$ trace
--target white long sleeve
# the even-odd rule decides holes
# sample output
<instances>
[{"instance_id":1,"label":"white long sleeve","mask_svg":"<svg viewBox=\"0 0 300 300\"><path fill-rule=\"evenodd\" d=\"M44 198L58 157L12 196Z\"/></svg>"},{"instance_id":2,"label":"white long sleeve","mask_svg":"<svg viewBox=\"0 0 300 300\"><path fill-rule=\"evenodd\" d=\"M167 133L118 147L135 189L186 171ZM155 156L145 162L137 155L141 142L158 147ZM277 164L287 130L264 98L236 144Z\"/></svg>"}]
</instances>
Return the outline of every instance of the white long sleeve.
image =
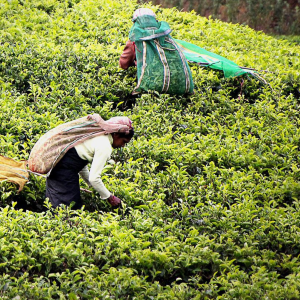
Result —
<instances>
[{"instance_id":1,"label":"white long sleeve","mask_svg":"<svg viewBox=\"0 0 300 300\"><path fill-rule=\"evenodd\" d=\"M85 141L75 147L78 154L81 158L90 162L91 162L91 167L89 172L87 166L79 173L85 181L95 189L100 195L101 199L107 199L111 194L105 186L102 181L101 176L102 171L107 161L110 157L112 152L112 147L111 145L113 141L112 137L109 133L109 135L102 135Z\"/></svg>"},{"instance_id":2,"label":"white long sleeve","mask_svg":"<svg viewBox=\"0 0 300 300\"><path fill-rule=\"evenodd\" d=\"M79 174L88 185L89 186L91 186L91 184L89 180L89 170L87 164L79 173Z\"/></svg>"}]
</instances>

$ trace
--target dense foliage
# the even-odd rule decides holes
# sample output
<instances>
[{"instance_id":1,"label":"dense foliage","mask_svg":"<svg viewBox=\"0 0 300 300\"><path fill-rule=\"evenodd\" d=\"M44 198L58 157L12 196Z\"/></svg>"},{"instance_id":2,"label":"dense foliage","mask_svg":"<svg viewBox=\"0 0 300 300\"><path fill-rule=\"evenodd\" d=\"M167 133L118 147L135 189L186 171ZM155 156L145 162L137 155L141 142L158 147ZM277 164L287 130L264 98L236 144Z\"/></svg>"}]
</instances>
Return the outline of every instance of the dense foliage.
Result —
<instances>
[{"instance_id":1,"label":"dense foliage","mask_svg":"<svg viewBox=\"0 0 300 300\"><path fill-rule=\"evenodd\" d=\"M45 181L43 177L33 176L21 194L17 195L15 185L1 183L0 238L0 299L300 299L300 293L300 206L299 115L300 87L300 47L286 41L273 38L244 26L222 23L172 9L153 8L160 20L166 20L173 29L172 37L191 42L230 59L241 65L260 70L268 85L249 77L225 80L221 72L192 66L196 94L187 98L151 93L133 97L131 93L136 83L136 69L124 71L118 67L118 59L126 41L133 11L138 7L135 1L123 0L1 0L0 5L0 97L1 106L0 153L15 159L27 159L34 144L43 133L61 123L93 112L100 113L105 119L117 115L127 115L133 120L137 135L125 149L114 154L114 163L106 166L103 180L111 191L124 200L123 208L114 211L95 193L82 193L86 209L78 212L61 209L55 213L40 212L45 204ZM17 209L23 206L32 210Z\"/></svg>"},{"instance_id":2,"label":"dense foliage","mask_svg":"<svg viewBox=\"0 0 300 300\"><path fill-rule=\"evenodd\" d=\"M283 35L281 35L277 36L275 34L274 38L275 37L279 39L284 39L288 41L292 44L300 45L300 36L292 35L287 35L289 36Z\"/></svg>"},{"instance_id":3,"label":"dense foliage","mask_svg":"<svg viewBox=\"0 0 300 300\"><path fill-rule=\"evenodd\" d=\"M163 7L176 7L180 10L189 11L196 11L199 15L216 19L228 22L243 24L247 25L256 30L261 30L267 33L280 34L300 34L300 0L271 0L267 1L263 0L184 0L152 0L151 2L156 5L160 5ZM145 2L150 2L150 0L139 0L140 3Z\"/></svg>"}]
</instances>

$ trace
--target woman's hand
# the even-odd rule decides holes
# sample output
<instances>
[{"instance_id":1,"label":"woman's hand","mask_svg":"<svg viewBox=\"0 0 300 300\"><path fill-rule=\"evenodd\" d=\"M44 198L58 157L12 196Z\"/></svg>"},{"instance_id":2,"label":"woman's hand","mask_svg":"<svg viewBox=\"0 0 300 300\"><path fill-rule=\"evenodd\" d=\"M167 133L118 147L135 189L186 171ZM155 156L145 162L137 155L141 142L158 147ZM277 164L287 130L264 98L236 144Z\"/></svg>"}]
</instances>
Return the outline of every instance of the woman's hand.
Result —
<instances>
[{"instance_id":1,"label":"woman's hand","mask_svg":"<svg viewBox=\"0 0 300 300\"><path fill-rule=\"evenodd\" d=\"M113 195L110 195L109 199L108 197L108 202L114 207L120 206L121 204L121 199L120 199L117 197Z\"/></svg>"}]
</instances>

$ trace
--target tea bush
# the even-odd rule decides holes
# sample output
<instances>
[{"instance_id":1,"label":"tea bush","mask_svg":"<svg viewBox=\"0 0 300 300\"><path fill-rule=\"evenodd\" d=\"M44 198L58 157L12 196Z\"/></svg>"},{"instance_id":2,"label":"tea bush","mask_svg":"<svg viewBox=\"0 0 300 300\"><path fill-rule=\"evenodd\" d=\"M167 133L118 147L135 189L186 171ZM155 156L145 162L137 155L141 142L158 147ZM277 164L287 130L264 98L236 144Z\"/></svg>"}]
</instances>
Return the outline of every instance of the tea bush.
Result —
<instances>
[{"instance_id":1,"label":"tea bush","mask_svg":"<svg viewBox=\"0 0 300 300\"><path fill-rule=\"evenodd\" d=\"M19 160L27 159L34 144L46 131L62 123L95 112L107 119L117 115L128 115L134 122L136 136L126 148L113 154L113 162L105 167L103 180L110 190L124 200L123 208L115 211L95 193L82 193L85 209L76 212L63 208L52 212L45 197L45 178L33 175L21 193L17 194L15 185L5 182L0 184L0 299L299 299L300 287L299 283L300 177L299 146L300 56L299 45L282 39L276 39L241 25L226 24L189 13L147 5L155 11L159 20L166 20L173 30L173 37L191 42L230 59L242 66L258 69L268 84L263 84L253 77L225 79L223 73L191 65L195 86L195 94L189 97L162 95L154 92L137 96L130 95L136 84L136 72L134 68L125 71L118 68L118 60L128 36L133 12L139 6L135 0L54 0L48 1L13 0L0 2L0 99L1 105L0 154ZM88 188L82 180L81 187Z\"/></svg>"},{"instance_id":2,"label":"tea bush","mask_svg":"<svg viewBox=\"0 0 300 300\"><path fill-rule=\"evenodd\" d=\"M227 0L192 0L188 1L176 0L153 0L152 3L164 7L176 7L180 10L189 11L196 11L200 16L211 17L215 19L219 19L226 22L245 24L256 30L262 30L266 33L281 34L299 34L300 22L300 2L297 0L292 1L284 0L272 0L268 1L258 0L239 0L235 1ZM140 4L146 1L139 0ZM151 1L146 0L147 3Z\"/></svg>"}]
</instances>

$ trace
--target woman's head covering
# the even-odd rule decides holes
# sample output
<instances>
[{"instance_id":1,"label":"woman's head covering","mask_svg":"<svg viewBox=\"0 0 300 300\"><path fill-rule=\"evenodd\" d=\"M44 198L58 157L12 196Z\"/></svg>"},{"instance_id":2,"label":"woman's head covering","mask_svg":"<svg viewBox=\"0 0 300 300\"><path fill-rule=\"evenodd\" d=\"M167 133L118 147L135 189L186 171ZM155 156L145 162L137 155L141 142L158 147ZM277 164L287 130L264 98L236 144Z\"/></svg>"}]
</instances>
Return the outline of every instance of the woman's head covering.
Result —
<instances>
[{"instance_id":1,"label":"woman's head covering","mask_svg":"<svg viewBox=\"0 0 300 300\"><path fill-rule=\"evenodd\" d=\"M88 119L96 121L101 128L105 131L105 134L113 133L118 132L123 132L127 134L132 128L133 130L132 121L127 117L123 117L117 116L119 117L113 117L106 121L104 121L98 114L88 115Z\"/></svg>"},{"instance_id":2,"label":"woman's head covering","mask_svg":"<svg viewBox=\"0 0 300 300\"><path fill-rule=\"evenodd\" d=\"M140 8L138 9L134 12L132 20L133 22L139 17L145 15L149 15L154 17L155 19L156 17L155 13L150 9L148 8Z\"/></svg>"},{"instance_id":3,"label":"woman's head covering","mask_svg":"<svg viewBox=\"0 0 300 300\"><path fill-rule=\"evenodd\" d=\"M128 117L113 117L106 121L107 125L108 123L112 128L115 126L117 126L118 130L115 132L129 132L130 129L133 129L132 122Z\"/></svg>"}]
</instances>

